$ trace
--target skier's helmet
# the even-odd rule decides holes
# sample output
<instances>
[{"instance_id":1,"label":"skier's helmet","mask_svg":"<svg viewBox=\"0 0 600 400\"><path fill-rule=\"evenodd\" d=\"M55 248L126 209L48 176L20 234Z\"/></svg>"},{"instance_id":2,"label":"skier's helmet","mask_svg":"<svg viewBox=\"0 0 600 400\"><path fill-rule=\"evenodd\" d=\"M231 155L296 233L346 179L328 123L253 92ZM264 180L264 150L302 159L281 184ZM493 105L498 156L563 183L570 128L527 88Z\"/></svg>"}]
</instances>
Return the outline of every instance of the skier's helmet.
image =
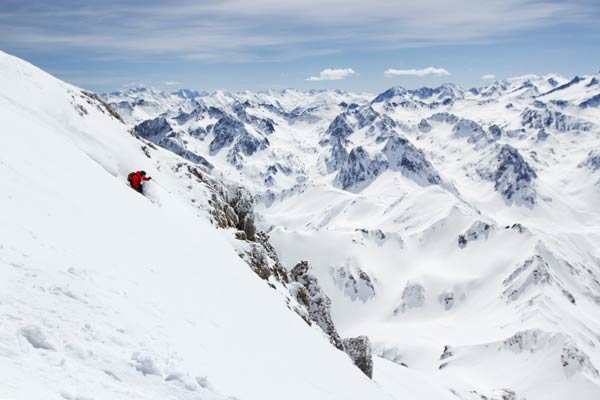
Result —
<instances>
[{"instance_id":1,"label":"skier's helmet","mask_svg":"<svg viewBox=\"0 0 600 400\"><path fill-rule=\"evenodd\" d=\"M142 176L146 176L146 172L142 170L141 172L140 170L140 172Z\"/></svg>"}]
</instances>

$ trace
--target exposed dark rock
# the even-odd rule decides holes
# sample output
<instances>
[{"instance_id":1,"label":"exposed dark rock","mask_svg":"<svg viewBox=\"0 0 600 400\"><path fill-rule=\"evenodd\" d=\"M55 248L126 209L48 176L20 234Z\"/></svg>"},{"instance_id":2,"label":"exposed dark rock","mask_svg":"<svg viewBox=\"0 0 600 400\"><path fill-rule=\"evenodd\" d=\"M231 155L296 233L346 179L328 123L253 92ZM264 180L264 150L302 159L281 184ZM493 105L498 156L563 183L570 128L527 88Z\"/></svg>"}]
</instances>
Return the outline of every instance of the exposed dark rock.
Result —
<instances>
[{"instance_id":1,"label":"exposed dark rock","mask_svg":"<svg viewBox=\"0 0 600 400\"><path fill-rule=\"evenodd\" d=\"M460 119L454 126L452 130L453 134L457 137L468 137L467 141L470 143L476 143L488 137L482 127L474 121L466 119Z\"/></svg>"},{"instance_id":2,"label":"exposed dark rock","mask_svg":"<svg viewBox=\"0 0 600 400\"><path fill-rule=\"evenodd\" d=\"M350 357L353 360L354 364L370 378L372 378L373 372L373 365L372 352L369 338L366 336L360 336L355 338L343 339L343 344L344 350Z\"/></svg>"},{"instance_id":3,"label":"exposed dark rock","mask_svg":"<svg viewBox=\"0 0 600 400\"><path fill-rule=\"evenodd\" d=\"M331 123L325 132L328 136L336 138L340 140L346 139L349 136L354 132L347 120L347 113L344 113L337 116Z\"/></svg>"},{"instance_id":4,"label":"exposed dark rock","mask_svg":"<svg viewBox=\"0 0 600 400\"><path fill-rule=\"evenodd\" d=\"M407 139L399 136L394 136L389 138L381 153L386 156L388 165L391 170L400 172L422 186L441 183L441 178L437 172L426 158L424 153L411 144Z\"/></svg>"},{"instance_id":5,"label":"exposed dark rock","mask_svg":"<svg viewBox=\"0 0 600 400\"><path fill-rule=\"evenodd\" d=\"M359 300L363 302L367 301L375 296L375 289L371 277L363 270L359 268L354 272L349 266L345 265L335 268L331 266L330 274L336 285L347 296L352 300Z\"/></svg>"},{"instance_id":6,"label":"exposed dark rock","mask_svg":"<svg viewBox=\"0 0 600 400\"><path fill-rule=\"evenodd\" d=\"M377 96L372 102L373 103L379 103L387 101L395 97L403 96L407 93L406 89L399 86L397 86L389 89L382 93Z\"/></svg>"},{"instance_id":7,"label":"exposed dark rock","mask_svg":"<svg viewBox=\"0 0 600 400\"><path fill-rule=\"evenodd\" d=\"M575 76L572 80L560 86L556 87L549 91L539 96L540 97L571 87L571 86L576 84L583 80L584 79L578 76Z\"/></svg>"},{"instance_id":8,"label":"exposed dark rock","mask_svg":"<svg viewBox=\"0 0 600 400\"><path fill-rule=\"evenodd\" d=\"M197 128L188 130L189 135L199 140L204 140L205 137L208 133L206 129L201 127L197 127Z\"/></svg>"},{"instance_id":9,"label":"exposed dark rock","mask_svg":"<svg viewBox=\"0 0 600 400\"><path fill-rule=\"evenodd\" d=\"M331 140L332 149L331 147L331 155L326 161L327 171L332 172L339 169L348 158L348 153L344 145L340 139L334 136Z\"/></svg>"},{"instance_id":10,"label":"exposed dark rock","mask_svg":"<svg viewBox=\"0 0 600 400\"><path fill-rule=\"evenodd\" d=\"M446 112L442 112L440 113L436 113L432 115L429 119L432 121L445 123L450 124L454 124L458 121L458 117L453 114L448 113Z\"/></svg>"},{"instance_id":11,"label":"exposed dark rock","mask_svg":"<svg viewBox=\"0 0 600 400\"><path fill-rule=\"evenodd\" d=\"M537 109L527 108L521 115L521 122L522 126L532 129L537 129L552 128L560 132L577 131L589 131L593 128L592 124L564 114L559 111L555 111L547 109Z\"/></svg>"},{"instance_id":12,"label":"exposed dark rock","mask_svg":"<svg viewBox=\"0 0 600 400\"><path fill-rule=\"evenodd\" d=\"M461 248L465 248L470 241L480 240L481 238L486 239L489 237L490 233L497 229L497 227L481 221L475 221L471 227L463 234L459 235L458 240L458 246Z\"/></svg>"},{"instance_id":13,"label":"exposed dark rock","mask_svg":"<svg viewBox=\"0 0 600 400\"><path fill-rule=\"evenodd\" d=\"M578 168L587 168L592 171L596 172L600 170L600 151L594 150L593 150L588 153L588 155L585 160L578 164Z\"/></svg>"},{"instance_id":14,"label":"exposed dark rock","mask_svg":"<svg viewBox=\"0 0 600 400\"><path fill-rule=\"evenodd\" d=\"M502 130L498 125L494 124L487 129L492 137L497 140L498 139L502 136Z\"/></svg>"},{"instance_id":15,"label":"exposed dark rock","mask_svg":"<svg viewBox=\"0 0 600 400\"><path fill-rule=\"evenodd\" d=\"M232 144L236 137L249 135L242 122L229 116L225 115L213 126L214 139L210 144L210 150L211 154L216 154L219 150Z\"/></svg>"},{"instance_id":16,"label":"exposed dark rock","mask_svg":"<svg viewBox=\"0 0 600 400\"><path fill-rule=\"evenodd\" d=\"M253 126L257 129L262 133L266 135L272 134L275 130L275 124L273 120L266 118L261 118L254 115L248 113L246 109L252 105L247 102L243 103L235 102L232 106L233 111L241 121L249 124Z\"/></svg>"},{"instance_id":17,"label":"exposed dark rock","mask_svg":"<svg viewBox=\"0 0 600 400\"><path fill-rule=\"evenodd\" d=\"M321 288L316 277L310 272L308 262L302 260L289 273L290 280L302 284L309 293L308 308L310 319L316 323L328 336L333 345L339 349L344 350L343 342L339 335L331 318L330 310L331 306L331 301Z\"/></svg>"},{"instance_id":18,"label":"exposed dark rock","mask_svg":"<svg viewBox=\"0 0 600 400\"><path fill-rule=\"evenodd\" d=\"M497 157L497 168L493 174L492 178L494 182L496 191L500 193L505 200L510 203L515 202L519 203L522 202L529 205L534 205L536 202L536 193L533 185L537 175L516 149L507 144L503 145Z\"/></svg>"},{"instance_id":19,"label":"exposed dark rock","mask_svg":"<svg viewBox=\"0 0 600 400\"><path fill-rule=\"evenodd\" d=\"M588 372L595 378L599 378L600 374L597 368L593 364L589 356L574 345L568 344L563 347L561 354L561 364L568 376L572 375L575 371L584 370Z\"/></svg>"},{"instance_id":20,"label":"exposed dark rock","mask_svg":"<svg viewBox=\"0 0 600 400\"><path fill-rule=\"evenodd\" d=\"M254 241L255 239L256 232L254 210L254 200L251 194L245 189L239 186L230 197L228 202L231 206L238 217L238 223L236 224L236 228L245 232L248 240Z\"/></svg>"},{"instance_id":21,"label":"exposed dark rock","mask_svg":"<svg viewBox=\"0 0 600 400\"><path fill-rule=\"evenodd\" d=\"M421 185L441 184L441 178L427 159L422 151L413 146L408 140L397 135L389 137L381 153L372 158L362 146L355 147L342 162L335 183L343 189L359 189L374 179L387 169L399 172ZM343 158L345 149L339 147L336 151L336 158L331 158L328 165L332 167L336 165L335 161Z\"/></svg>"},{"instance_id":22,"label":"exposed dark rock","mask_svg":"<svg viewBox=\"0 0 600 400\"><path fill-rule=\"evenodd\" d=\"M168 137L163 137L158 143L158 145L168 150L169 150L185 159L194 163L199 164L205 167L210 170L211 170L215 167L202 156L186 149L176 138Z\"/></svg>"},{"instance_id":23,"label":"exposed dark rock","mask_svg":"<svg viewBox=\"0 0 600 400\"><path fill-rule=\"evenodd\" d=\"M543 129L540 129L537 134L536 137L536 139L539 143L540 142L547 140L550 135Z\"/></svg>"},{"instance_id":24,"label":"exposed dark rock","mask_svg":"<svg viewBox=\"0 0 600 400\"><path fill-rule=\"evenodd\" d=\"M600 94L597 94L579 104L579 107L583 108L594 107L599 107L600 105Z\"/></svg>"},{"instance_id":25,"label":"exposed dark rock","mask_svg":"<svg viewBox=\"0 0 600 400\"><path fill-rule=\"evenodd\" d=\"M359 130L373 123L380 115L379 113L374 110L371 106L365 106L352 111L352 115L356 118L356 120Z\"/></svg>"},{"instance_id":26,"label":"exposed dark rock","mask_svg":"<svg viewBox=\"0 0 600 400\"><path fill-rule=\"evenodd\" d=\"M560 280L555 277L547 261L541 255L534 255L528 259L521 265L507 278L503 281L503 285L507 288L503 291L503 295L510 301L514 301L518 299L532 286L554 286L561 292L570 303L576 304L575 298L563 285Z\"/></svg>"},{"instance_id":27,"label":"exposed dark rock","mask_svg":"<svg viewBox=\"0 0 600 400\"><path fill-rule=\"evenodd\" d=\"M432 128L430 124L425 119L421 119L421 120L417 126L420 132L426 133L430 132Z\"/></svg>"},{"instance_id":28,"label":"exposed dark rock","mask_svg":"<svg viewBox=\"0 0 600 400\"><path fill-rule=\"evenodd\" d=\"M144 121L134 127L135 132L143 138L148 139L154 137L162 137L166 135L172 131L172 127L164 117L158 117L153 119Z\"/></svg>"},{"instance_id":29,"label":"exposed dark rock","mask_svg":"<svg viewBox=\"0 0 600 400\"><path fill-rule=\"evenodd\" d=\"M242 164L242 155L250 156L260 149L265 149L269 144L267 137L258 138L248 132L242 122L228 115L223 115L212 129L214 136L209 148L211 155L218 153L222 148L230 146L235 142L234 146L230 150L227 155L227 159L231 164L241 168Z\"/></svg>"},{"instance_id":30,"label":"exposed dark rock","mask_svg":"<svg viewBox=\"0 0 600 400\"><path fill-rule=\"evenodd\" d=\"M237 142L234 147L235 152L240 153L240 152L246 156L250 156L256 152L257 150L266 148L269 144L268 139L264 138L261 140L249 134L245 134L240 136Z\"/></svg>"},{"instance_id":31,"label":"exposed dark rock","mask_svg":"<svg viewBox=\"0 0 600 400\"><path fill-rule=\"evenodd\" d=\"M372 159L365 149L361 145L351 150L347 158L342 164L335 181L337 185L343 189L355 188L362 184L367 183L377 177L381 172L387 168L387 162L379 158Z\"/></svg>"},{"instance_id":32,"label":"exposed dark rock","mask_svg":"<svg viewBox=\"0 0 600 400\"><path fill-rule=\"evenodd\" d=\"M438 299L440 303L441 303L445 310L449 310L453 307L455 300L455 296L453 292L445 292L440 295Z\"/></svg>"},{"instance_id":33,"label":"exposed dark rock","mask_svg":"<svg viewBox=\"0 0 600 400\"><path fill-rule=\"evenodd\" d=\"M518 231L520 233L525 233L527 230L527 228L523 226L523 225L519 223L516 223L511 226L509 225L504 228L506 229L510 229Z\"/></svg>"},{"instance_id":34,"label":"exposed dark rock","mask_svg":"<svg viewBox=\"0 0 600 400\"><path fill-rule=\"evenodd\" d=\"M102 113L107 113L122 123L124 122L120 114L112 107L103 100L101 98L98 94L92 92L84 91L82 89L82 94L86 96L91 100L96 103L97 107L99 108Z\"/></svg>"},{"instance_id":35,"label":"exposed dark rock","mask_svg":"<svg viewBox=\"0 0 600 400\"><path fill-rule=\"evenodd\" d=\"M402 301L400 305L394 311L394 315L396 316L409 310L413 308L417 308L423 306L425 301L425 289L420 283L416 283L408 282L405 287L402 294Z\"/></svg>"}]
</instances>

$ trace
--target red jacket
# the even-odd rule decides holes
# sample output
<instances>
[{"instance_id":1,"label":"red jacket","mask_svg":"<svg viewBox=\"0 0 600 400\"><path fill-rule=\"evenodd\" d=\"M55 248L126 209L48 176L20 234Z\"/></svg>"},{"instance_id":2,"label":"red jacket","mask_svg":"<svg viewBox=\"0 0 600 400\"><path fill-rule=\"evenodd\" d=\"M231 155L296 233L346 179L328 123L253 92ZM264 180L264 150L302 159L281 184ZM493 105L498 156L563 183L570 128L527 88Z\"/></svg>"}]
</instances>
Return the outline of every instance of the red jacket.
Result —
<instances>
[{"instance_id":1,"label":"red jacket","mask_svg":"<svg viewBox=\"0 0 600 400\"><path fill-rule=\"evenodd\" d=\"M147 181L151 180L147 177L142 175L141 171L137 171L131 178L131 186L136 189L139 189L142 181Z\"/></svg>"}]
</instances>

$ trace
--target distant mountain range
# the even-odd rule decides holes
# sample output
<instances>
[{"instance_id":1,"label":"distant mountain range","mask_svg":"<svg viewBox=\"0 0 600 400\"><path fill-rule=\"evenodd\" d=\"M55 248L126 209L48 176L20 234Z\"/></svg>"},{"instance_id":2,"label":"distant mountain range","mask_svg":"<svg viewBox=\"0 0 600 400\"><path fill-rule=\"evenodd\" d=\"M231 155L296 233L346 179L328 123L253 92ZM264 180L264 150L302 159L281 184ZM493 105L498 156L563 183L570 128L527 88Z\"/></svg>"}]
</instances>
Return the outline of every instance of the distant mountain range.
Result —
<instances>
[{"instance_id":1,"label":"distant mountain range","mask_svg":"<svg viewBox=\"0 0 600 400\"><path fill-rule=\"evenodd\" d=\"M600 143L600 75L570 78L553 75L518 77L467 90L451 83L434 88L408 89L396 86L378 95L348 93L340 91L267 91L263 92L167 93L149 89L137 89L103 95L103 99L122 115L139 136L247 187L255 197L260 227L267 230L281 259L289 266L301 256L309 262L332 301L332 314L343 335L369 335L375 354L443 383L460 399L561 399L567 396L590 399L600 396L599 313L600 302L600 181L598 155Z\"/></svg>"}]
</instances>

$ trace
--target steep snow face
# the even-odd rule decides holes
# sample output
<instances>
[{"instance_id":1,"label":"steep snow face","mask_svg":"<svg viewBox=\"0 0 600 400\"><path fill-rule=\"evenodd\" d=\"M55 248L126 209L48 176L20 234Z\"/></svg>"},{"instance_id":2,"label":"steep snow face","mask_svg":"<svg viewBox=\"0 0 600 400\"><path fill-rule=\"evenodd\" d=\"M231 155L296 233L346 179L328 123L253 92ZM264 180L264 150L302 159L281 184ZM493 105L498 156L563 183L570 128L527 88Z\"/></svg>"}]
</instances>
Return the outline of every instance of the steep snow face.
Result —
<instances>
[{"instance_id":1,"label":"steep snow face","mask_svg":"<svg viewBox=\"0 0 600 400\"><path fill-rule=\"evenodd\" d=\"M231 232L215 229L210 222L209 189L188 175L185 160L131 135L100 101L16 58L0 52L0 116L7 131L0 136L0 180L2 184L0 227L0 269L2 288L0 295L0 345L1 397L31 399L86 399L90 398L167 399L388 399L392 398L357 369L347 355L333 347L318 326L310 327L286 306L284 288L269 280L270 287L244 264L230 243ZM125 184L128 171L144 168L154 179L146 184L147 198L136 193Z\"/></svg>"},{"instance_id":2,"label":"steep snow face","mask_svg":"<svg viewBox=\"0 0 600 400\"><path fill-rule=\"evenodd\" d=\"M290 269L301 260L307 260L313 277L323 291L314 291L316 304L331 304L331 320L341 337L367 336L374 358L373 377L391 396L429 398L560 400L569 394L587 400L600 397L600 380L594 372L600 365L598 308L600 304L600 208L600 182L598 157L600 120L594 100L600 93L597 76L569 79L555 75L517 77L467 91L454 85L412 90L396 87L376 96L329 91L318 92L214 93L195 99L200 105L184 113L165 104L163 117L172 130L145 137L165 148L165 137L175 140L181 148L206 159L216 173L244 185L256 197L257 225L267 231L283 265ZM232 151L242 136L249 139L249 151ZM223 132L214 131L222 117L231 122ZM212 153L210 146L218 137L224 145ZM354 348L366 348L366 341L354 341Z\"/></svg>"}]
</instances>

